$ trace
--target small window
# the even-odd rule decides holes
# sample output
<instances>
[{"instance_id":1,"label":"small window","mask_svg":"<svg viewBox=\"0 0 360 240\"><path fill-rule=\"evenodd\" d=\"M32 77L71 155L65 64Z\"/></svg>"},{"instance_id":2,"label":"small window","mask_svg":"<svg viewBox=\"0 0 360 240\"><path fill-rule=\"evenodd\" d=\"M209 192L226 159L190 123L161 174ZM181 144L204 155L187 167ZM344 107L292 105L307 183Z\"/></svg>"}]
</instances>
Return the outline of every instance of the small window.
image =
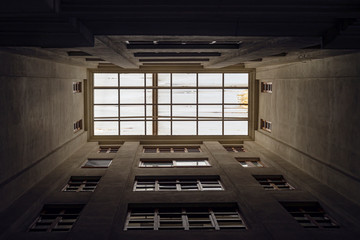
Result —
<instances>
[{"instance_id":1,"label":"small window","mask_svg":"<svg viewBox=\"0 0 360 240\"><path fill-rule=\"evenodd\" d=\"M73 227L79 216L84 206L83 204L45 204L39 215L29 229L30 232L65 232L70 231Z\"/></svg>"},{"instance_id":2,"label":"small window","mask_svg":"<svg viewBox=\"0 0 360 240\"><path fill-rule=\"evenodd\" d=\"M229 146L225 145L224 148L229 152L245 152L243 145L235 146Z\"/></svg>"},{"instance_id":3,"label":"small window","mask_svg":"<svg viewBox=\"0 0 360 240\"><path fill-rule=\"evenodd\" d=\"M261 82L261 92L266 93L272 93L272 82Z\"/></svg>"},{"instance_id":4,"label":"small window","mask_svg":"<svg viewBox=\"0 0 360 240\"><path fill-rule=\"evenodd\" d=\"M135 180L134 191L219 191L224 190L218 178L180 178L159 179L155 178L139 178Z\"/></svg>"},{"instance_id":5,"label":"small window","mask_svg":"<svg viewBox=\"0 0 360 240\"><path fill-rule=\"evenodd\" d=\"M264 164L261 162L259 158L236 158L236 159L240 164L243 167L264 167Z\"/></svg>"},{"instance_id":6,"label":"small window","mask_svg":"<svg viewBox=\"0 0 360 240\"><path fill-rule=\"evenodd\" d=\"M155 168L162 167L206 167L210 166L210 164L207 160L203 159L175 159L177 160L169 159L141 159L139 167L157 167Z\"/></svg>"},{"instance_id":7,"label":"small window","mask_svg":"<svg viewBox=\"0 0 360 240\"><path fill-rule=\"evenodd\" d=\"M146 153L196 153L201 152L201 151L199 146L188 146L184 147L178 146L176 147L144 147L144 148L143 152Z\"/></svg>"},{"instance_id":8,"label":"small window","mask_svg":"<svg viewBox=\"0 0 360 240\"><path fill-rule=\"evenodd\" d=\"M86 163L81 167L84 168L108 168L110 165L112 161L111 159L88 159Z\"/></svg>"},{"instance_id":9,"label":"small window","mask_svg":"<svg viewBox=\"0 0 360 240\"><path fill-rule=\"evenodd\" d=\"M254 175L254 178L262 185L265 190L293 190L294 188L289 184L286 181L283 177L284 176L278 175L264 176L258 175Z\"/></svg>"},{"instance_id":10,"label":"small window","mask_svg":"<svg viewBox=\"0 0 360 240\"><path fill-rule=\"evenodd\" d=\"M100 146L99 149L98 153L117 153L118 149L119 151L120 146Z\"/></svg>"},{"instance_id":11,"label":"small window","mask_svg":"<svg viewBox=\"0 0 360 240\"><path fill-rule=\"evenodd\" d=\"M176 204L176 206L161 206L156 208L152 207L143 207L129 208L124 230L186 230L209 229L215 230L230 229L247 229L237 207L232 207L222 206L218 204L215 206L207 205L199 207L193 206L184 206L184 204Z\"/></svg>"},{"instance_id":12,"label":"small window","mask_svg":"<svg viewBox=\"0 0 360 240\"><path fill-rule=\"evenodd\" d=\"M73 124L73 129L74 133L78 132L79 131L83 128L82 120L80 120L76 122Z\"/></svg>"},{"instance_id":13,"label":"small window","mask_svg":"<svg viewBox=\"0 0 360 240\"><path fill-rule=\"evenodd\" d=\"M99 176L72 176L67 184L62 191L69 192L94 192L98 183L99 182L101 177Z\"/></svg>"},{"instance_id":14,"label":"small window","mask_svg":"<svg viewBox=\"0 0 360 240\"><path fill-rule=\"evenodd\" d=\"M282 206L288 211L299 224L305 228L336 228L340 226L327 214L325 212L318 202L281 202Z\"/></svg>"},{"instance_id":15,"label":"small window","mask_svg":"<svg viewBox=\"0 0 360 240\"><path fill-rule=\"evenodd\" d=\"M82 91L82 83L80 82L73 82L73 93L81 93Z\"/></svg>"},{"instance_id":16,"label":"small window","mask_svg":"<svg viewBox=\"0 0 360 240\"><path fill-rule=\"evenodd\" d=\"M261 119L260 122L260 128L266 131L271 132L272 126L271 128L272 123L268 121Z\"/></svg>"}]
</instances>

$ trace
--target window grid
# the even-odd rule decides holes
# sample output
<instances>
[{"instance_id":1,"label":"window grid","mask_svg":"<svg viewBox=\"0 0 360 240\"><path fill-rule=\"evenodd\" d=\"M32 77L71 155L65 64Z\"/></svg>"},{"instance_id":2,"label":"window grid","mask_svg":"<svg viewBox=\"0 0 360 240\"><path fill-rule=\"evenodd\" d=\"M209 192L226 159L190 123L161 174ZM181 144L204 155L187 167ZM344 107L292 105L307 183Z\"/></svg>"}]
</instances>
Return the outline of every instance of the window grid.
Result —
<instances>
[{"instance_id":1,"label":"window grid","mask_svg":"<svg viewBox=\"0 0 360 240\"><path fill-rule=\"evenodd\" d=\"M160 179L162 180L154 179L139 179L135 181L133 191L220 191L224 189L221 183L218 179L200 179L202 180L196 179Z\"/></svg>"},{"instance_id":2,"label":"window grid","mask_svg":"<svg viewBox=\"0 0 360 240\"><path fill-rule=\"evenodd\" d=\"M182 153L186 153L201 152L201 150L199 146L191 147L184 147L178 146L180 147L143 147L143 152L146 153L177 153L181 152Z\"/></svg>"},{"instance_id":3,"label":"window grid","mask_svg":"<svg viewBox=\"0 0 360 240\"><path fill-rule=\"evenodd\" d=\"M241 166L246 168L249 167L264 167L264 164L259 160L261 159L255 158L252 159L246 158L247 159L243 158L237 158L235 159L239 162Z\"/></svg>"},{"instance_id":4,"label":"window grid","mask_svg":"<svg viewBox=\"0 0 360 240\"><path fill-rule=\"evenodd\" d=\"M98 153L117 153L118 149L119 151L120 146L106 147L108 146L100 146L99 149Z\"/></svg>"},{"instance_id":5,"label":"window grid","mask_svg":"<svg viewBox=\"0 0 360 240\"><path fill-rule=\"evenodd\" d=\"M271 128L272 123L269 121L261 119L260 122L260 128L266 131L271 132L271 130L272 126Z\"/></svg>"},{"instance_id":6,"label":"window grid","mask_svg":"<svg viewBox=\"0 0 360 240\"><path fill-rule=\"evenodd\" d=\"M138 210L129 210L128 212L124 230L182 230L205 229L212 229L217 230L226 229L247 229L238 210L234 208L231 209L227 208L223 209L219 208L193 207L188 208L158 208Z\"/></svg>"},{"instance_id":7,"label":"window grid","mask_svg":"<svg viewBox=\"0 0 360 240\"><path fill-rule=\"evenodd\" d=\"M156 168L161 167L171 167L169 168L178 167L209 167L211 166L208 160L202 159L180 159L174 160L168 159L170 160L163 159L157 160L159 159L141 159L140 162L139 167L152 167Z\"/></svg>"},{"instance_id":8,"label":"window grid","mask_svg":"<svg viewBox=\"0 0 360 240\"><path fill-rule=\"evenodd\" d=\"M272 82L261 82L261 92L266 93L272 93Z\"/></svg>"},{"instance_id":9,"label":"window grid","mask_svg":"<svg viewBox=\"0 0 360 240\"><path fill-rule=\"evenodd\" d=\"M73 125L73 132L75 133L79 131L83 128L82 123L82 119L78 121L76 121Z\"/></svg>"},{"instance_id":10,"label":"window grid","mask_svg":"<svg viewBox=\"0 0 360 240\"><path fill-rule=\"evenodd\" d=\"M217 135L233 135L235 134L225 134L225 123L233 121L248 122L248 116L247 114L248 104L247 96L248 92L248 86L236 86L238 87L224 85L224 79L226 73L222 73L222 86L214 87L216 86L199 86L199 80L198 75L202 73L192 73L196 75L196 86L173 86L173 75L178 73L170 73L170 86L158 86L158 74L156 73L152 74L153 86L146 86L146 77L150 73L144 73L144 86L121 86L121 77L122 73L118 73L118 86L93 86L94 91L102 89L110 89L117 90L118 94L118 103L94 103L94 107L107 106L118 106L118 117L104 116L94 117L94 123L117 122L118 127L117 131L117 135L168 135L166 134L159 134L159 122L170 121L170 135L174 135L174 122L196 122L195 133L193 134L183 134L186 135L199 135L199 122L213 121L217 122L221 122L221 134L214 134ZM199 89L222 89L222 103L199 103ZM140 89L144 91L144 101L141 103L123 103L120 101L121 95L119 91L123 89ZM177 89L194 89L196 92L196 102L190 103L173 103L173 90ZM225 89L228 90L234 89L245 90L247 91L242 93L246 95L246 100L243 102L238 96L238 102L231 102L225 103ZM221 106L222 110L221 117L199 116L199 106L208 106ZM144 131L140 130L134 134L122 134L120 129L123 129L122 123L126 122L143 122L144 126L143 127ZM144 105L144 115L132 116L121 116L120 111L121 106L136 106ZM176 106L195 106L196 110L196 116L173 116L173 107ZM237 113L237 117L231 116L225 117L225 111L224 109L226 105L239 106L245 112ZM170 103L158 103L158 89L170 89ZM158 109L161 105L170 105L170 116L166 116L160 117ZM152 103L147 103L147 90L152 90ZM152 106L152 116L147 116L147 106ZM147 131L148 126L148 122L152 123L153 132ZM244 130L236 130L239 132L235 135L247 135L247 128L244 133L239 133ZM94 135L108 135L110 134L97 134L94 129ZM110 135L115 135L111 132ZM240 116L245 114L247 116Z\"/></svg>"},{"instance_id":11,"label":"window grid","mask_svg":"<svg viewBox=\"0 0 360 240\"><path fill-rule=\"evenodd\" d=\"M73 82L73 93L81 93L82 91L82 83L80 82Z\"/></svg>"},{"instance_id":12,"label":"window grid","mask_svg":"<svg viewBox=\"0 0 360 240\"><path fill-rule=\"evenodd\" d=\"M291 190L295 189L282 177L284 176L254 176L254 177L262 186L265 190Z\"/></svg>"},{"instance_id":13,"label":"window grid","mask_svg":"<svg viewBox=\"0 0 360 240\"><path fill-rule=\"evenodd\" d=\"M225 149L229 152L245 152L244 148L241 144L241 146L224 146Z\"/></svg>"},{"instance_id":14,"label":"window grid","mask_svg":"<svg viewBox=\"0 0 360 240\"><path fill-rule=\"evenodd\" d=\"M68 183L63 189L62 191L67 192L94 192L101 177L71 177Z\"/></svg>"}]
</instances>

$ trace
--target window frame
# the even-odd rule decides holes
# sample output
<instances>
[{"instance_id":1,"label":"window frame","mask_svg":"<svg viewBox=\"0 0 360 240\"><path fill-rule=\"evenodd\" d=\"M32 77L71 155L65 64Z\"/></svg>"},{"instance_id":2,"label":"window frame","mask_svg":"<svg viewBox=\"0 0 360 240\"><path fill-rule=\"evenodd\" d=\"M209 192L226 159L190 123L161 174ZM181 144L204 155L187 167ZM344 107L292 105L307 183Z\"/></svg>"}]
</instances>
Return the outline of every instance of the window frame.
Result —
<instances>
[{"instance_id":1,"label":"window frame","mask_svg":"<svg viewBox=\"0 0 360 240\"><path fill-rule=\"evenodd\" d=\"M139 165L137 165L141 168L182 168L201 167L211 167L211 163L210 163L208 158L160 158L141 158L139 161ZM145 162L164 163L166 162L171 163L167 166L145 166L147 165L143 163ZM178 162L189 162L191 161L198 162L197 165L179 165ZM198 165L199 161L204 161L204 165Z\"/></svg>"},{"instance_id":2,"label":"window frame","mask_svg":"<svg viewBox=\"0 0 360 240\"><path fill-rule=\"evenodd\" d=\"M255 157L235 157L236 161L238 161L241 166L245 168L262 168L267 166L259 159L261 158ZM244 162L246 163L246 166L241 163ZM254 162L257 162L257 164L254 164Z\"/></svg>"},{"instance_id":3,"label":"window frame","mask_svg":"<svg viewBox=\"0 0 360 240\"><path fill-rule=\"evenodd\" d=\"M287 180L281 175L253 175L253 176L256 180L265 190L270 191L281 191L294 190L295 188L287 182ZM278 183L282 183L287 188L278 187L281 185Z\"/></svg>"},{"instance_id":4,"label":"window frame","mask_svg":"<svg viewBox=\"0 0 360 240\"><path fill-rule=\"evenodd\" d=\"M113 159L111 158L89 158L82 164L81 168L91 168L89 169L96 168L109 168L111 164ZM94 161L92 160L101 161L109 161L108 165L107 166L103 165L105 166L86 166L87 162L90 161Z\"/></svg>"}]
</instances>

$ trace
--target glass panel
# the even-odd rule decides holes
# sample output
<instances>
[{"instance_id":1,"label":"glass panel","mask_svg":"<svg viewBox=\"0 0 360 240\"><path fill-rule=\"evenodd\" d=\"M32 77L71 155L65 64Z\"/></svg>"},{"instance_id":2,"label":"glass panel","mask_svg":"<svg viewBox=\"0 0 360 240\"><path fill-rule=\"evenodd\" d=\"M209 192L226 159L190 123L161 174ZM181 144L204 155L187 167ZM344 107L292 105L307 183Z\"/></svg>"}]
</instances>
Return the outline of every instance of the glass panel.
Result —
<instances>
[{"instance_id":1,"label":"glass panel","mask_svg":"<svg viewBox=\"0 0 360 240\"><path fill-rule=\"evenodd\" d=\"M172 167L173 165L172 161L157 161L159 162L153 161L143 161L142 164L144 167Z\"/></svg>"},{"instance_id":2,"label":"glass panel","mask_svg":"<svg viewBox=\"0 0 360 240\"><path fill-rule=\"evenodd\" d=\"M169 119L171 115L170 109L170 105L159 105L158 108L158 113L159 119L165 119L163 118Z\"/></svg>"},{"instance_id":3,"label":"glass panel","mask_svg":"<svg viewBox=\"0 0 360 240\"><path fill-rule=\"evenodd\" d=\"M153 99L153 90L151 89L147 89L146 92L146 103L148 104L152 104L152 99L153 101L152 97Z\"/></svg>"},{"instance_id":4,"label":"glass panel","mask_svg":"<svg viewBox=\"0 0 360 240\"><path fill-rule=\"evenodd\" d=\"M172 85L173 87L184 86L196 86L196 74L192 73L173 73L172 76Z\"/></svg>"},{"instance_id":5,"label":"glass panel","mask_svg":"<svg viewBox=\"0 0 360 240\"><path fill-rule=\"evenodd\" d=\"M152 120L152 116L153 112L152 113L153 107L151 105L149 106L150 105L146 106L146 110L147 120Z\"/></svg>"},{"instance_id":6,"label":"glass panel","mask_svg":"<svg viewBox=\"0 0 360 240\"><path fill-rule=\"evenodd\" d=\"M146 135L153 135L153 122L151 121L147 121L146 124Z\"/></svg>"},{"instance_id":7,"label":"glass panel","mask_svg":"<svg viewBox=\"0 0 360 240\"><path fill-rule=\"evenodd\" d=\"M124 73L120 74L120 85L121 87L126 86L144 86L144 74L140 73L141 74L127 73Z\"/></svg>"},{"instance_id":8,"label":"glass panel","mask_svg":"<svg viewBox=\"0 0 360 240\"><path fill-rule=\"evenodd\" d=\"M158 92L158 103L168 103L169 105L170 101L170 90L168 89L159 89Z\"/></svg>"},{"instance_id":9,"label":"glass panel","mask_svg":"<svg viewBox=\"0 0 360 240\"><path fill-rule=\"evenodd\" d=\"M170 86L170 73L159 73L158 76L158 86Z\"/></svg>"},{"instance_id":10,"label":"glass panel","mask_svg":"<svg viewBox=\"0 0 360 240\"><path fill-rule=\"evenodd\" d=\"M145 110L143 105L120 105L120 119L124 120L135 119L144 119L145 112L144 114L144 112ZM127 118L129 117L136 117L134 118ZM139 118L140 117L142 118Z\"/></svg>"},{"instance_id":11,"label":"glass panel","mask_svg":"<svg viewBox=\"0 0 360 240\"><path fill-rule=\"evenodd\" d=\"M224 117L238 117L247 118L248 116L248 106L246 105L224 105Z\"/></svg>"},{"instance_id":12,"label":"glass panel","mask_svg":"<svg viewBox=\"0 0 360 240\"><path fill-rule=\"evenodd\" d=\"M199 135L222 135L222 122L220 121L199 121L198 124L199 129L198 132Z\"/></svg>"},{"instance_id":13,"label":"glass panel","mask_svg":"<svg viewBox=\"0 0 360 240\"><path fill-rule=\"evenodd\" d=\"M118 102L118 90L110 89L94 89L94 104L117 104Z\"/></svg>"},{"instance_id":14,"label":"glass panel","mask_svg":"<svg viewBox=\"0 0 360 240\"><path fill-rule=\"evenodd\" d=\"M224 92L224 103L233 103L244 104L248 104L248 90L246 89L225 89Z\"/></svg>"},{"instance_id":15,"label":"glass panel","mask_svg":"<svg viewBox=\"0 0 360 240\"><path fill-rule=\"evenodd\" d=\"M143 121L138 121L134 122L128 121L124 121L120 122L120 135L144 135L145 133L145 122Z\"/></svg>"},{"instance_id":16,"label":"glass panel","mask_svg":"<svg viewBox=\"0 0 360 240\"><path fill-rule=\"evenodd\" d=\"M116 121L94 121L94 135L118 135L118 122Z\"/></svg>"},{"instance_id":17,"label":"glass panel","mask_svg":"<svg viewBox=\"0 0 360 240\"><path fill-rule=\"evenodd\" d=\"M224 135L247 135L248 133L248 122L246 121L225 121L224 124Z\"/></svg>"},{"instance_id":18,"label":"glass panel","mask_svg":"<svg viewBox=\"0 0 360 240\"><path fill-rule=\"evenodd\" d=\"M196 105L173 105L172 113L174 118L176 117L182 117L180 116L189 117L196 117ZM178 119L180 118L176 118Z\"/></svg>"},{"instance_id":19,"label":"glass panel","mask_svg":"<svg viewBox=\"0 0 360 240\"><path fill-rule=\"evenodd\" d=\"M199 103L222 103L222 89L199 89L198 98Z\"/></svg>"},{"instance_id":20,"label":"glass panel","mask_svg":"<svg viewBox=\"0 0 360 240\"><path fill-rule=\"evenodd\" d=\"M225 73L224 76L224 86L227 87L248 87L248 74L246 73Z\"/></svg>"},{"instance_id":21,"label":"glass panel","mask_svg":"<svg viewBox=\"0 0 360 240\"><path fill-rule=\"evenodd\" d=\"M94 73L94 85L95 87L100 86L112 86L117 87L118 85L118 74L116 73Z\"/></svg>"},{"instance_id":22,"label":"glass panel","mask_svg":"<svg viewBox=\"0 0 360 240\"><path fill-rule=\"evenodd\" d=\"M108 167L110 165L111 161L112 160L95 160L89 159L85 164L83 167Z\"/></svg>"},{"instance_id":23,"label":"glass panel","mask_svg":"<svg viewBox=\"0 0 360 240\"><path fill-rule=\"evenodd\" d=\"M198 83L199 87L206 86L211 86L222 87L222 74L220 73L201 73L199 74L198 75Z\"/></svg>"},{"instance_id":24,"label":"glass panel","mask_svg":"<svg viewBox=\"0 0 360 240\"><path fill-rule=\"evenodd\" d=\"M170 121L158 121L158 135L170 135Z\"/></svg>"},{"instance_id":25,"label":"glass panel","mask_svg":"<svg viewBox=\"0 0 360 240\"><path fill-rule=\"evenodd\" d=\"M220 105L199 105L198 108L198 116L201 117L222 117L222 106Z\"/></svg>"},{"instance_id":26,"label":"glass panel","mask_svg":"<svg viewBox=\"0 0 360 240\"><path fill-rule=\"evenodd\" d=\"M118 106L110 105L111 106L101 105L95 105L94 108L94 118L101 117L118 117Z\"/></svg>"},{"instance_id":27,"label":"glass panel","mask_svg":"<svg viewBox=\"0 0 360 240\"><path fill-rule=\"evenodd\" d=\"M153 78L153 74L146 74L146 86L148 87L153 85L152 80L153 80L152 76Z\"/></svg>"},{"instance_id":28,"label":"glass panel","mask_svg":"<svg viewBox=\"0 0 360 240\"><path fill-rule=\"evenodd\" d=\"M196 102L196 89L173 89L172 92L173 103L191 103L195 104Z\"/></svg>"},{"instance_id":29,"label":"glass panel","mask_svg":"<svg viewBox=\"0 0 360 240\"><path fill-rule=\"evenodd\" d=\"M121 89L120 92L120 102L121 104L130 103L144 103L144 90L140 89Z\"/></svg>"},{"instance_id":30,"label":"glass panel","mask_svg":"<svg viewBox=\"0 0 360 240\"><path fill-rule=\"evenodd\" d=\"M196 122L194 121L173 121L173 135L196 135Z\"/></svg>"}]
</instances>

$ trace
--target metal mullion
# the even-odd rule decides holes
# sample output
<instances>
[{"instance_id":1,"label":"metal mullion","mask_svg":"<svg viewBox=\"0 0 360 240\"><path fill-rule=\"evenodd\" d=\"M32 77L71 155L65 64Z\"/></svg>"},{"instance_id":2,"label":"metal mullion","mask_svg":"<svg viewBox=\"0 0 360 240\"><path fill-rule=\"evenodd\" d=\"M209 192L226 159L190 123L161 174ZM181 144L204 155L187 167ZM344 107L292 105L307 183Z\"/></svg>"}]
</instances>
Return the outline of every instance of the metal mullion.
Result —
<instances>
[{"instance_id":1,"label":"metal mullion","mask_svg":"<svg viewBox=\"0 0 360 240\"><path fill-rule=\"evenodd\" d=\"M197 181L198 190L203 191L203 187L201 182L202 181L198 180Z\"/></svg>"},{"instance_id":2,"label":"metal mullion","mask_svg":"<svg viewBox=\"0 0 360 240\"><path fill-rule=\"evenodd\" d=\"M189 230L189 222L188 217L186 213L186 210L184 209L182 209L182 221L184 229L185 230Z\"/></svg>"},{"instance_id":3,"label":"metal mullion","mask_svg":"<svg viewBox=\"0 0 360 240\"><path fill-rule=\"evenodd\" d=\"M176 180L176 187L177 191L183 191L181 189L181 185L179 180Z\"/></svg>"},{"instance_id":4,"label":"metal mullion","mask_svg":"<svg viewBox=\"0 0 360 240\"><path fill-rule=\"evenodd\" d=\"M159 214L158 215L159 211L160 210L156 209L154 211L154 230L158 230L160 225L160 221Z\"/></svg>"},{"instance_id":5,"label":"metal mullion","mask_svg":"<svg viewBox=\"0 0 360 240\"><path fill-rule=\"evenodd\" d=\"M220 230L220 227L216 219L216 217L213 211L212 210L212 209L207 210L209 211L210 215L210 219L215 229L216 230Z\"/></svg>"},{"instance_id":6,"label":"metal mullion","mask_svg":"<svg viewBox=\"0 0 360 240\"><path fill-rule=\"evenodd\" d=\"M152 113L153 131L153 135L158 135L158 120L157 122L158 116L158 89L156 89L154 88L152 94L153 94L152 103ZM153 78L152 84L154 87L157 86L158 84L158 75L155 73L154 72L152 76ZM156 121L155 119L156 117Z\"/></svg>"},{"instance_id":7,"label":"metal mullion","mask_svg":"<svg viewBox=\"0 0 360 240\"><path fill-rule=\"evenodd\" d=\"M120 122L121 122L120 119L120 88L118 90L118 135L120 136L121 131ZM118 86L120 87L120 73L118 73Z\"/></svg>"},{"instance_id":8,"label":"metal mullion","mask_svg":"<svg viewBox=\"0 0 360 240\"><path fill-rule=\"evenodd\" d=\"M196 135L199 135L198 131L199 127L198 111L199 95L198 77L198 73L196 73Z\"/></svg>"},{"instance_id":9,"label":"metal mullion","mask_svg":"<svg viewBox=\"0 0 360 240\"><path fill-rule=\"evenodd\" d=\"M135 179L134 188L133 186L133 191L136 191L137 187L137 185L138 181L136 180Z\"/></svg>"},{"instance_id":10,"label":"metal mullion","mask_svg":"<svg viewBox=\"0 0 360 240\"><path fill-rule=\"evenodd\" d=\"M146 73L144 73L144 125L145 125L144 127L145 131L144 135L147 135L147 112L146 97Z\"/></svg>"},{"instance_id":11,"label":"metal mullion","mask_svg":"<svg viewBox=\"0 0 360 240\"><path fill-rule=\"evenodd\" d=\"M224 73L222 73L222 136L226 135L224 133Z\"/></svg>"}]
</instances>

